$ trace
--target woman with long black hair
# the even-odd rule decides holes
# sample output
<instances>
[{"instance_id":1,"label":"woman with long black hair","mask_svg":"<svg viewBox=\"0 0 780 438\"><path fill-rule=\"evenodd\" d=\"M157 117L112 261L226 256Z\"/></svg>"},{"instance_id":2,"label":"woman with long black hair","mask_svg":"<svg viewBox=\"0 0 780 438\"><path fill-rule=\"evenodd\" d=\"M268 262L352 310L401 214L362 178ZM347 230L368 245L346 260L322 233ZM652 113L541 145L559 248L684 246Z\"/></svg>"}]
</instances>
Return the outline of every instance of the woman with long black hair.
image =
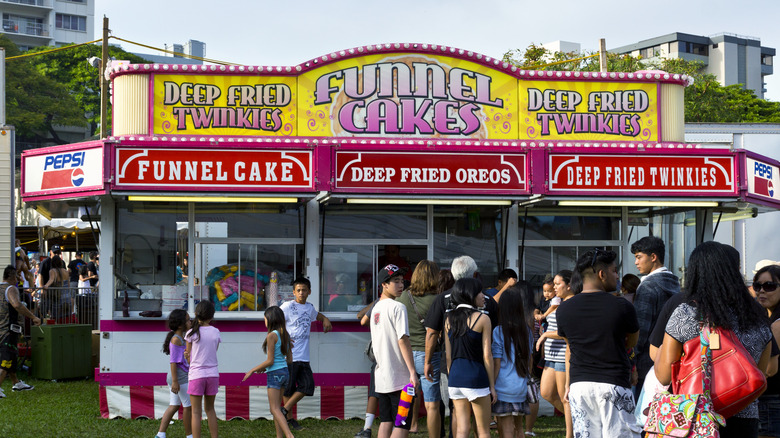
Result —
<instances>
[{"instance_id":1,"label":"woman with long black hair","mask_svg":"<svg viewBox=\"0 0 780 438\"><path fill-rule=\"evenodd\" d=\"M765 310L750 296L742 276L732 260L728 246L713 241L700 244L691 253L685 276L685 301L674 310L666 326L666 331L655 366L655 373L660 383L666 385L672 381L671 364L681 358L685 342L700 335L700 321L708 326L732 330L762 371L766 373L769 366L772 336ZM735 437L746 438L758 436L758 411L757 402L753 402L748 407L727 420L727 426L719 428L721 438Z\"/></svg>"},{"instance_id":2,"label":"woman with long black hair","mask_svg":"<svg viewBox=\"0 0 780 438\"><path fill-rule=\"evenodd\" d=\"M497 416L500 438L513 438L524 431L523 417L532 414L527 396L532 364L531 347L533 341L523 301L523 291L528 289L525 281L519 281L516 285L505 291L499 299L499 326L493 330L493 342L492 349L495 373L494 384L498 398L492 409L493 415Z\"/></svg>"},{"instance_id":3,"label":"woman with long black hair","mask_svg":"<svg viewBox=\"0 0 780 438\"><path fill-rule=\"evenodd\" d=\"M492 339L492 329L489 317L477 309L483 306L485 300L480 280L472 278L463 278L455 282L451 299L456 308L449 312L445 324L445 339L446 361L449 372L449 396L454 405L457 424L457 438L469 437L472 408L475 416L478 438L490 438L490 424L491 404L496 401L496 393L494 385L493 360L491 349Z\"/></svg>"},{"instance_id":4,"label":"woman with long black hair","mask_svg":"<svg viewBox=\"0 0 780 438\"><path fill-rule=\"evenodd\" d=\"M756 271L753 280L753 289L757 296L759 304L766 309L775 341L780 341L780 265L768 265ZM759 437L780 437L780 375L774 374L767 379L767 390L758 399L759 419Z\"/></svg>"}]
</instances>

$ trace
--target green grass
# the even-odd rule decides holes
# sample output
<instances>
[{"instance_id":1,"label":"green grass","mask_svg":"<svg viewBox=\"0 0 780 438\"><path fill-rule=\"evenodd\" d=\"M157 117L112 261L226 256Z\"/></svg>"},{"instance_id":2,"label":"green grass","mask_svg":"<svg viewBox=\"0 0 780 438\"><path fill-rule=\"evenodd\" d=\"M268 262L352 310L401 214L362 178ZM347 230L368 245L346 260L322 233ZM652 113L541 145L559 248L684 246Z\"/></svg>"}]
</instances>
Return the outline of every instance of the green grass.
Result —
<instances>
[{"instance_id":1,"label":"green grass","mask_svg":"<svg viewBox=\"0 0 780 438\"><path fill-rule=\"evenodd\" d=\"M80 380L53 382L44 380L38 380L21 373L19 377L35 387L33 391L13 392L8 378L2 385L7 397L0 400L0 437L16 438L35 437L77 438L90 437L154 437L159 427L159 420L102 419L99 410L98 384L92 380ZM306 429L295 433L296 437L352 437L364 425L362 420L348 420L344 421L305 419L299 422ZM234 420L229 422L219 421L220 437L275 437L274 422L266 420ZM563 418L540 417L536 424L535 431L538 437L548 438L565 436ZM184 437L182 421L175 421L168 429L168 436L172 438ZM203 427L204 436L208 437L208 429L204 420ZM425 430L424 418L420 423L421 431ZM411 437L424 437L425 433L411 435ZM375 422L374 435L377 427ZM497 436L495 430L492 435Z\"/></svg>"}]
</instances>

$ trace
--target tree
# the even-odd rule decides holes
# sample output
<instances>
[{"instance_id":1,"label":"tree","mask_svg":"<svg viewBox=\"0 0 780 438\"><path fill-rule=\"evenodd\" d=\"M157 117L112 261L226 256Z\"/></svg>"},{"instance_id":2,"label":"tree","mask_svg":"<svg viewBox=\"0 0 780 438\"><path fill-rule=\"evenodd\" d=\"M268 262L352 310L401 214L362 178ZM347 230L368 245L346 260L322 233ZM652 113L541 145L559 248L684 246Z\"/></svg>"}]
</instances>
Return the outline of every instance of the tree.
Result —
<instances>
[{"instance_id":1,"label":"tree","mask_svg":"<svg viewBox=\"0 0 780 438\"><path fill-rule=\"evenodd\" d=\"M39 73L26 58L10 59L6 64L6 95L7 123L14 126L18 137L36 142L54 141L58 138L54 129L55 125L78 126L86 126L86 120L76 101L62 84ZM4 35L0 35L0 45L6 49L6 57L17 56L21 54L17 47Z\"/></svg>"},{"instance_id":2,"label":"tree","mask_svg":"<svg viewBox=\"0 0 780 438\"><path fill-rule=\"evenodd\" d=\"M40 74L63 85L75 100L83 112L93 137L97 131L100 121L100 76L102 69L91 66L86 60L91 57L101 57L101 45L85 45L83 46L74 46L69 49L40 55L31 58L31 63ZM127 60L133 63L146 63L147 61L136 55L127 52L118 47L109 45L109 58ZM31 50L30 53L41 52L52 49L49 47L39 47ZM111 124L111 108L109 104L108 118L105 122L110 128Z\"/></svg>"},{"instance_id":3,"label":"tree","mask_svg":"<svg viewBox=\"0 0 780 438\"><path fill-rule=\"evenodd\" d=\"M31 49L28 54L40 53L39 55L8 60L6 64L7 122L15 127L18 139L23 143L50 144L64 144L69 142L61 138L57 128L63 126L88 127L90 135L94 136L100 122L100 71L87 63L87 58L101 55L101 47L96 45L71 46L70 48L50 53L42 53L52 49L49 45ZM130 61L134 63L146 63L144 59L111 45L109 52L111 57ZM0 45L6 49L6 57L11 58L22 53L5 35L0 35ZM111 126L111 109L109 105L107 125Z\"/></svg>"},{"instance_id":4,"label":"tree","mask_svg":"<svg viewBox=\"0 0 780 438\"><path fill-rule=\"evenodd\" d=\"M747 90L741 85L721 86L714 75L706 73L705 66L702 62L685 60L680 58L647 60L625 54L607 53L607 70L617 72L635 72L641 70L661 70L674 74L685 74L693 78L694 82L685 89L685 122L732 123L780 123L780 103L767 101L756 97L752 90ZM553 52L539 45L531 44L528 48L511 50L504 54L503 60L524 69L572 71L600 71L598 56L581 59L593 55L593 52L582 54L577 53ZM554 64L558 61L574 60L566 63Z\"/></svg>"}]
</instances>

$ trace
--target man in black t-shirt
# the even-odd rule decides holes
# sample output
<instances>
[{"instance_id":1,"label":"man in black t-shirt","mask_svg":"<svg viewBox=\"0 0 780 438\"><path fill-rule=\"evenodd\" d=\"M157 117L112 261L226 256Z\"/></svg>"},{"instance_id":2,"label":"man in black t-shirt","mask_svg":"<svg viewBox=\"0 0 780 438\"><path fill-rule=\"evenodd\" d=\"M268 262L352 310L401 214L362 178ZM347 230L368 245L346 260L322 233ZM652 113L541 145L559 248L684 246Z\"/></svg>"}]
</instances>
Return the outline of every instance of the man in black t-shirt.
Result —
<instances>
[{"instance_id":1,"label":"man in black t-shirt","mask_svg":"<svg viewBox=\"0 0 780 438\"><path fill-rule=\"evenodd\" d=\"M631 303L610 293L617 288L618 277L615 252L595 249L583 254L577 261L575 275L579 274L583 284L582 292L563 302L557 309L558 334L566 340L566 393L571 408L574 436L640 437L641 428L634 416L635 403L630 385L631 367L627 352L637 341L639 329L636 313Z\"/></svg>"},{"instance_id":2,"label":"man in black t-shirt","mask_svg":"<svg viewBox=\"0 0 780 438\"><path fill-rule=\"evenodd\" d=\"M98 253L95 251L91 251L89 254L90 261L87 266L89 273L92 278L90 278L90 286L93 287L97 285L98 281L98 277L99 257Z\"/></svg>"},{"instance_id":3,"label":"man in black t-shirt","mask_svg":"<svg viewBox=\"0 0 780 438\"><path fill-rule=\"evenodd\" d=\"M52 258L55 254L61 256L61 249L59 245L53 245L49 251L49 256L42 261L39 268L38 274L39 280L39 284L41 287L47 284L49 280L49 273L52 268Z\"/></svg>"},{"instance_id":4,"label":"man in black t-shirt","mask_svg":"<svg viewBox=\"0 0 780 438\"><path fill-rule=\"evenodd\" d=\"M77 290L79 279L79 271L81 266L85 264L83 260L83 253L79 250L75 255L74 259L69 262L67 267L69 274L69 280L71 284L71 289L77 293L82 292Z\"/></svg>"}]
</instances>

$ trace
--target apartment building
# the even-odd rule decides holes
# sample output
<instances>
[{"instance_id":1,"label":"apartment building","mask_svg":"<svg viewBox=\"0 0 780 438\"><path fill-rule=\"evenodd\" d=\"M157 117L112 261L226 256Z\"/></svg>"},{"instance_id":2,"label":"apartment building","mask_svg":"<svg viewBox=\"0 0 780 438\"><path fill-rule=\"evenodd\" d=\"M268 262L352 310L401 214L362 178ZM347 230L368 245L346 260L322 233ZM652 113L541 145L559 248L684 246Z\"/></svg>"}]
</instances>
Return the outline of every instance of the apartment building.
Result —
<instances>
[{"instance_id":1,"label":"apartment building","mask_svg":"<svg viewBox=\"0 0 780 438\"><path fill-rule=\"evenodd\" d=\"M762 46L759 38L728 33L723 33L711 36L701 36L677 32L610 49L610 52L640 56L645 59L662 58L680 58L693 61L700 61L704 63L707 72L713 74L722 85L742 84L746 88L754 91L759 98L763 98L766 91L765 77L773 74L773 59L776 49Z\"/></svg>"},{"instance_id":2,"label":"apartment building","mask_svg":"<svg viewBox=\"0 0 780 438\"><path fill-rule=\"evenodd\" d=\"M0 31L7 36L23 51L37 46L58 46L73 43L82 43L94 40L95 31L94 18L95 0L0 0L0 12L2 12L2 27Z\"/></svg>"}]
</instances>

